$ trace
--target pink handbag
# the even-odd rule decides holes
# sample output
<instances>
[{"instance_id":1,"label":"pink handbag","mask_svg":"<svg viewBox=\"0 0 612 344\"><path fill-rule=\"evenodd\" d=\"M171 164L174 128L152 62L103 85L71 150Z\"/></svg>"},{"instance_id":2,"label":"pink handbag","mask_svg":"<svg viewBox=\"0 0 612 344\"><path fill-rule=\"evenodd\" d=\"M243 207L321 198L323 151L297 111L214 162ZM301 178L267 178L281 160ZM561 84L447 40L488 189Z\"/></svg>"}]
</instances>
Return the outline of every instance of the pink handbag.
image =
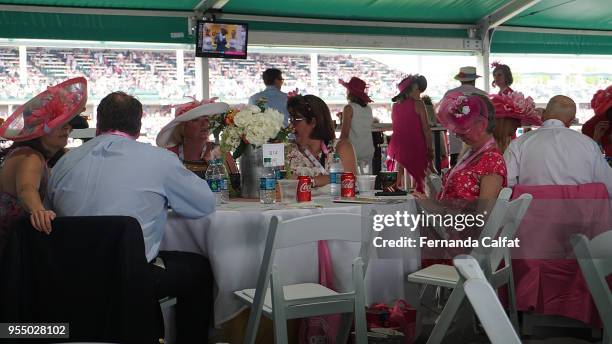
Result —
<instances>
[{"instance_id":1,"label":"pink handbag","mask_svg":"<svg viewBox=\"0 0 612 344\"><path fill-rule=\"evenodd\" d=\"M366 318L369 331L371 328L390 328L402 332L404 335L404 343L408 344L414 341L416 333L416 309L412 308L405 300L401 299L396 301L394 305L390 307L385 304L377 304L370 306L366 312Z\"/></svg>"}]
</instances>

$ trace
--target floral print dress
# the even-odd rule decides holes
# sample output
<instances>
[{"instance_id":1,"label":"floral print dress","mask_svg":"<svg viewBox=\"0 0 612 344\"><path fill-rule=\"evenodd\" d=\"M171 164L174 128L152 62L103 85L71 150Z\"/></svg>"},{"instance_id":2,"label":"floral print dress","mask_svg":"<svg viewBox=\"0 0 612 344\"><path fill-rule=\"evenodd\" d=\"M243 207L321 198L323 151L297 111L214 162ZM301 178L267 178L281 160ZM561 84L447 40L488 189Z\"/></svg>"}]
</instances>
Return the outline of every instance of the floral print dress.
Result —
<instances>
[{"instance_id":1,"label":"floral print dress","mask_svg":"<svg viewBox=\"0 0 612 344\"><path fill-rule=\"evenodd\" d=\"M443 177L443 186L442 191L439 196L439 200L465 200L469 201L478 199L480 194L480 183L483 176L495 174L503 178L503 187L507 186L507 172L504 159L500 151L496 146L492 146L483 152L466 166L460 170L451 174L450 171Z\"/></svg>"},{"instance_id":2,"label":"floral print dress","mask_svg":"<svg viewBox=\"0 0 612 344\"><path fill-rule=\"evenodd\" d=\"M329 169L331 165L337 142L336 139L326 146L328 152L325 158L325 163L323 167L319 160L320 157L315 157L308 151L304 148L299 147L297 143L293 142L285 146L285 163L286 169L292 173L294 177L303 176L307 176L314 177L320 175L325 175L329 174Z\"/></svg>"}]
</instances>

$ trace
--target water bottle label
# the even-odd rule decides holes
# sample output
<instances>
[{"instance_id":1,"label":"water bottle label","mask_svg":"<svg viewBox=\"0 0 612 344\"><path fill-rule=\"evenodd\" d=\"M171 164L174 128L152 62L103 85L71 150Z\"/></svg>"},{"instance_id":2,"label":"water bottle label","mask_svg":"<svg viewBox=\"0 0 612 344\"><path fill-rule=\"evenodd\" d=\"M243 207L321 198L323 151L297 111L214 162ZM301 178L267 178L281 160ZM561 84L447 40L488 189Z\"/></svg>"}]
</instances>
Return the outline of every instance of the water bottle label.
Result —
<instances>
[{"instance_id":1,"label":"water bottle label","mask_svg":"<svg viewBox=\"0 0 612 344\"><path fill-rule=\"evenodd\" d=\"M218 192L220 191L219 184L219 180L213 179L209 179L211 180L207 180L209 186L212 192Z\"/></svg>"},{"instance_id":2,"label":"water bottle label","mask_svg":"<svg viewBox=\"0 0 612 344\"><path fill-rule=\"evenodd\" d=\"M276 180L273 178L260 178L260 190L275 190L275 188Z\"/></svg>"},{"instance_id":3,"label":"water bottle label","mask_svg":"<svg viewBox=\"0 0 612 344\"><path fill-rule=\"evenodd\" d=\"M338 172L332 172L334 173L330 173L330 179L332 184L340 184L341 182L341 177L342 173Z\"/></svg>"},{"instance_id":4,"label":"water bottle label","mask_svg":"<svg viewBox=\"0 0 612 344\"><path fill-rule=\"evenodd\" d=\"M223 192L224 191L228 190L228 179L226 178L222 178L220 181L220 188Z\"/></svg>"}]
</instances>

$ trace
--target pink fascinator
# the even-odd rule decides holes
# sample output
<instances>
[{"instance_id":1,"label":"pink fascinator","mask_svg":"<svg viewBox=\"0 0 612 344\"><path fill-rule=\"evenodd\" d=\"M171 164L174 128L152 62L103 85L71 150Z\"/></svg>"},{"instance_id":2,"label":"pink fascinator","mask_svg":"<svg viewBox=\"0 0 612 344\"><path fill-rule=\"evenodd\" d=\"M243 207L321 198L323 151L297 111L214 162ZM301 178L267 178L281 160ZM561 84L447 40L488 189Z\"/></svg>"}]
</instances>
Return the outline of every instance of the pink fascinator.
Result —
<instances>
[{"instance_id":1,"label":"pink fascinator","mask_svg":"<svg viewBox=\"0 0 612 344\"><path fill-rule=\"evenodd\" d=\"M513 92L507 94L497 95L499 94L490 95L489 98L494 106L495 110L495 118L512 118L520 121L522 125L533 125L538 126L542 124L542 121L535 107L535 103L531 97L525 98L523 94L519 92Z\"/></svg>"},{"instance_id":2,"label":"pink fascinator","mask_svg":"<svg viewBox=\"0 0 612 344\"><path fill-rule=\"evenodd\" d=\"M478 96L472 95L468 96L460 92L453 92L445 97L441 102L438 109L437 117L441 124L450 131L459 134L466 134L480 118L487 118L486 105Z\"/></svg>"}]
</instances>

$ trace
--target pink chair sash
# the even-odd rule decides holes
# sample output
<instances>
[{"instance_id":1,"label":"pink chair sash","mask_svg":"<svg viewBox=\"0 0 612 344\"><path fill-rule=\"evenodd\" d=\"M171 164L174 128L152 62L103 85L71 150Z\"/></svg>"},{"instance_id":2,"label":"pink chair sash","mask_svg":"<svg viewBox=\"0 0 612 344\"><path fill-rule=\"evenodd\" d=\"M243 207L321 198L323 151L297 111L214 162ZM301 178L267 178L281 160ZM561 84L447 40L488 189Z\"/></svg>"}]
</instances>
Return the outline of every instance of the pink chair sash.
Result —
<instances>
[{"instance_id":1,"label":"pink chair sash","mask_svg":"<svg viewBox=\"0 0 612 344\"><path fill-rule=\"evenodd\" d=\"M334 281L334 276L332 264L332 260L327 241L318 241L318 253L319 275L319 283L324 286L330 289L334 290L333 279Z\"/></svg>"},{"instance_id":2,"label":"pink chair sash","mask_svg":"<svg viewBox=\"0 0 612 344\"><path fill-rule=\"evenodd\" d=\"M591 238L611 228L610 202L607 190L604 184L595 183L591 184L559 186L554 185L536 186L518 185L514 187L513 199L525 193L531 194L534 198L519 228L517 236L520 240L521 248L512 250L514 279L516 286L517 308L523 311L533 311L538 314L566 316L596 326L601 324L597 311L572 251L570 239L573 234L581 233Z\"/></svg>"},{"instance_id":3,"label":"pink chair sash","mask_svg":"<svg viewBox=\"0 0 612 344\"><path fill-rule=\"evenodd\" d=\"M299 344L320 343L324 343L335 344L337 335L340 325L340 314L334 314L332 315L316 316L303 319L300 324L298 339ZM334 277L332 260L327 241L318 241L318 248L319 283L328 288L334 290Z\"/></svg>"}]
</instances>

